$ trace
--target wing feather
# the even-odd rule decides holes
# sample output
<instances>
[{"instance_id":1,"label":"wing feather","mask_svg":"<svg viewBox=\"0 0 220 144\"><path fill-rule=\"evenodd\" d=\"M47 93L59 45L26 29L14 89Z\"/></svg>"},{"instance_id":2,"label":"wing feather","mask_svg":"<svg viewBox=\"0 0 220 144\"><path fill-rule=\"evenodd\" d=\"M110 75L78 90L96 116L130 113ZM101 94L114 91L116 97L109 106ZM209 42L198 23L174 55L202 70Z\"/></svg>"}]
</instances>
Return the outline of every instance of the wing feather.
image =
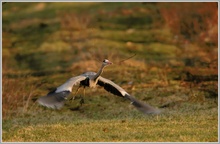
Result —
<instances>
[{"instance_id":1,"label":"wing feather","mask_svg":"<svg viewBox=\"0 0 220 144\"><path fill-rule=\"evenodd\" d=\"M156 114L160 113L160 110L158 109L153 108L153 107L148 104L142 102L138 100L134 97L130 95L122 88L110 80L106 79L102 77L100 77L97 84L103 87L104 87L104 89L113 94L119 96L121 96L129 100L130 102L131 100L131 104L137 108L137 109L145 114Z\"/></svg>"},{"instance_id":2,"label":"wing feather","mask_svg":"<svg viewBox=\"0 0 220 144\"><path fill-rule=\"evenodd\" d=\"M81 75L79 76L73 77L66 81L65 83L58 87L57 88L55 92L58 93L58 92L67 91L67 90L71 92L72 92L72 87L75 85L79 84L80 82L81 81L86 79L87 77L83 75Z\"/></svg>"},{"instance_id":3,"label":"wing feather","mask_svg":"<svg viewBox=\"0 0 220 144\"><path fill-rule=\"evenodd\" d=\"M104 89L113 94L119 96L124 97L126 93L127 94L128 94L125 90L116 84L112 81L108 79L101 77L98 79L98 83L97 84L103 87L104 87Z\"/></svg>"},{"instance_id":4,"label":"wing feather","mask_svg":"<svg viewBox=\"0 0 220 144\"><path fill-rule=\"evenodd\" d=\"M72 92L72 88L73 86L78 84L82 81L86 79L86 76L81 75L79 76L73 77L66 81L65 83L58 87L54 90L50 92L45 96L40 97L37 101L39 104L50 108L56 109L60 109L64 104L64 102L68 95Z\"/></svg>"},{"instance_id":5,"label":"wing feather","mask_svg":"<svg viewBox=\"0 0 220 144\"><path fill-rule=\"evenodd\" d=\"M64 92L52 93L51 93L48 95L40 97L37 101L40 105L45 106L49 108L56 109L60 109L64 104L64 102L66 98L70 93L69 91L62 91Z\"/></svg>"}]
</instances>

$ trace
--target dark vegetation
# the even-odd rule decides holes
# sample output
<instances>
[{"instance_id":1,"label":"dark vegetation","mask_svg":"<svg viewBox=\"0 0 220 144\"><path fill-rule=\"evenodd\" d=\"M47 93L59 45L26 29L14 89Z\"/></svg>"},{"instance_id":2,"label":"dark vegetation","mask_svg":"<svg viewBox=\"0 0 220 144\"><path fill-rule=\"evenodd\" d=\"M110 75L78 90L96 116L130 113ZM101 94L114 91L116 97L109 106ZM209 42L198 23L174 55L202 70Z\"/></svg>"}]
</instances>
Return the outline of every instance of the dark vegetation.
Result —
<instances>
[{"instance_id":1,"label":"dark vegetation","mask_svg":"<svg viewBox=\"0 0 220 144\"><path fill-rule=\"evenodd\" d=\"M87 71L97 71L103 58L113 61L114 65L105 69L103 76L114 81L136 97L156 107L160 107L165 112L157 122L168 122L167 119L172 119L179 122L181 116L190 121L196 121L193 125L197 127L196 119L200 119L201 123L212 119L210 130L206 124L203 128L214 133L205 136L201 135L194 138L188 137L181 137L170 139L159 139L154 135L150 141L217 141L218 133L217 113L218 103L218 3L214 2L166 3L153 2L135 3L65 3L7 2L2 5L2 95L3 141L71 141L71 139L44 139L20 137L17 131L30 126L43 124L47 125L59 123L64 120L63 127L72 122L77 126L84 121L98 123L107 120L118 123L118 121L133 121L144 120L144 116L138 112L125 100L107 93L103 89L86 90L85 105L79 108L79 98L72 101L67 101L66 106L60 111L49 110L40 106L35 103L36 98L46 94L51 90L64 82L69 78ZM89 139L80 139L77 141L122 141L116 136L111 138ZM142 135L131 140L129 141L147 141ZM154 126L155 117L149 116L149 120ZM121 63L121 61L135 54L136 56ZM109 128L103 128L104 133Z\"/></svg>"}]
</instances>

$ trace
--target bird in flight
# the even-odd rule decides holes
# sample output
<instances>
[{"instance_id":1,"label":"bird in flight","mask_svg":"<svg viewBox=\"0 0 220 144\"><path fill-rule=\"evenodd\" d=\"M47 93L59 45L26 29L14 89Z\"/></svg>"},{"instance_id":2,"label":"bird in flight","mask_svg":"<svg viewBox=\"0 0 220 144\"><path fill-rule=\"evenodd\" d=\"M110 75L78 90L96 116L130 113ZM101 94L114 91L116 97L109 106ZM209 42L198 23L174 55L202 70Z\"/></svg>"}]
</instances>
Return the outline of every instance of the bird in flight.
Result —
<instances>
[{"instance_id":1,"label":"bird in flight","mask_svg":"<svg viewBox=\"0 0 220 144\"><path fill-rule=\"evenodd\" d=\"M38 98L37 102L41 105L54 109L60 109L64 104L67 97L72 91L72 87L75 85L79 85L79 86L78 90L80 87L88 87L93 88L97 86L98 85L102 87L107 91L117 96L123 97L124 98L130 101L132 105L145 114L159 114L160 110L155 108L151 106L150 105L138 100L125 91L125 90L118 85L112 81L101 76L105 67L110 65L113 64L113 63L106 59L104 59L100 68L98 72L86 72L78 76L73 77L68 80L63 84L58 87L54 90L50 92L45 96Z\"/></svg>"}]
</instances>

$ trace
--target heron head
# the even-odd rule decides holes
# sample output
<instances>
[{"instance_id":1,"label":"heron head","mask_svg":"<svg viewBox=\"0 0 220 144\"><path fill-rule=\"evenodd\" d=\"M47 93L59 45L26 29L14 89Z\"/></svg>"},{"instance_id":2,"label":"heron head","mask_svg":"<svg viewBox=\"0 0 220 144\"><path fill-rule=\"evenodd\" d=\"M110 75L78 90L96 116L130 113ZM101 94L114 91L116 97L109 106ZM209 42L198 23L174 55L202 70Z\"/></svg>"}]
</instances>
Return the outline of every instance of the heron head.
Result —
<instances>
[{"instance_id":1,"label":"heron head","mask_svg":"<svg viewBox=\"0 0 220 144\"><path fill-rule=\"evenodd\" d=\"M105 66L113 64L113 63L106 59L103 60L103 65Z\"/></svg>"}]
</instances>

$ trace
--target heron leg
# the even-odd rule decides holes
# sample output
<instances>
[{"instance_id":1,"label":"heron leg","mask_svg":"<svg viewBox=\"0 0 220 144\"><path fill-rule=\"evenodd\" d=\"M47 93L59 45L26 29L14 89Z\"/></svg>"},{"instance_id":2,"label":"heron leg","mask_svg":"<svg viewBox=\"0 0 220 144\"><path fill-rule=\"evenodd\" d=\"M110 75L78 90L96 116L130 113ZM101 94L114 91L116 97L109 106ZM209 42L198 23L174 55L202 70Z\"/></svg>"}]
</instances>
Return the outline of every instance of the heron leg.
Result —
<instances>
[{"instance_id":1,"label":"heron leg","mask_svg":"<svg viewBox=\"0 0 220 144\"><path fill-rule=\"evenodd\" d=\"M79 88L80 90L81 86L79 86L76 91L72 98L70 100L74 101L72 100L74 100L76 95L79 91Z\"/></svg>"},{"instance_id":2,"label":"heron leg","mask_svg":"<svg viewBox=\"0 0 220 144\"><path fill-rule=\"evenodd\" d=\"M84 99L82 95L80 95L81 100L80 101L80 102L81 107L83 103L84 105ZM85 86L84 88L84 97L85 95Z\"/></svg>"},{"instance_id":3,"label":"heron leg","mask_svg":"<svg viewBox=\"0 0 220 144\"><path fill-rule=\"evenodd\" d=\"M80 97L80 99L81 97L80 102L81 107L83 103L84 105L84 99L81 95Z\"/></svg>"}]
</instances>

